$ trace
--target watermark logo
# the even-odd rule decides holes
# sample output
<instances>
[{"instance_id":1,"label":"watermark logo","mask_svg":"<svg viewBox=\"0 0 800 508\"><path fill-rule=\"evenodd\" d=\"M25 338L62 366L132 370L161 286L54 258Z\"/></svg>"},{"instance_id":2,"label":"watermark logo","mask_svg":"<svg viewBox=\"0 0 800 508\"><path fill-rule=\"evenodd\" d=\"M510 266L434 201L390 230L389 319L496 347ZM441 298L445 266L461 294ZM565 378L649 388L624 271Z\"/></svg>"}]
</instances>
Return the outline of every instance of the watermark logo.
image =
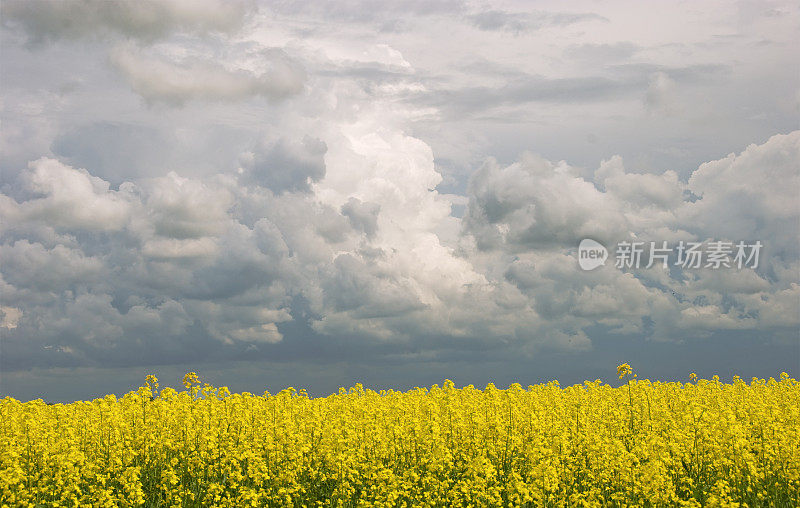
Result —
<instances>
[{"instance_id":1,"label":"watermark logo","mask_svg":"<svg viewBox=\"0 0 800 508\"><path fill-rule=\"evenodd\" d=\"M605 262L608 258L608 250L597 241L587 238L580 242L578 250L578 261L579 265L582 270L589 271L605 264Z\"/></svg>"},{"instance_id":2,"label":"watermark logo","mask_svg":"<svg viewBox=\"0 0 800 508\"><path fill-rule=\"evenodd\" d=\"M657 264L666 269L671 265L687 269L711 268L709 269L732 268L740 269L745 268L756 269L759 265L759 257L763 245L759 240L753 243L716 241L702 242L687 242L681 241L671 246L667 241L656 242L622 241L617 244L615 250L615 267L622 269L628 268L635 269L643 268L648 269ZM604 265L609 255L607 249L600 243L587 237L580 242L578 250L578 260L580 268L586 271L593 270L600 266Z\"/></svg>"}]
</instances>

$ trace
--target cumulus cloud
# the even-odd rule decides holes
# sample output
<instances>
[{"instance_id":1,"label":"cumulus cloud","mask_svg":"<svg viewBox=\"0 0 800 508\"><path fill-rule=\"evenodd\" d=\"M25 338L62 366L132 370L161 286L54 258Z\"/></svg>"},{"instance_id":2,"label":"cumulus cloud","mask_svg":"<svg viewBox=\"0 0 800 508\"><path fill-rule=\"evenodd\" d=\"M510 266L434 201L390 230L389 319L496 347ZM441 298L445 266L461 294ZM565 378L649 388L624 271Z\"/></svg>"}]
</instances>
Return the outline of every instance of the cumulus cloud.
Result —
<instances>
[{"instance_id":1,"label":"cumulus cloud","mask_svg":"<svg viewBox=\"0 0 800 508\"><path fill-rule=\"evenodd\" d=\"M180 0L167 2L156 0L128 1L124 0L76 0L67 2L55 0L43 0L32 2L21 0L10 0L2 3L4 23L18 25L26 31L33 42L54 41L60 39L78 39L118 35L149 42L177 33L233 32L241 27L247 16L255 10L255 3L246 1L196 0Z\"/></svg>"},{"instance_id":2,"label":"cumulus cloud","mask_svg":"<svg viewBox=\"0 0 800 508\"><path fill-rule=\"evenodd\" d=\"M118 191L111 190L108 182L92 175L84 169L73 168L53 159L43 158L29 164L29 170L21 176L25 190L32 194L34 198L18 203L5 196L0 205L5 216L10 220L6 223L39 221L59 229L80 229L90 231L111 231L123 229L130 218L132 209L132 198L124 188Z\"/></svg>"},{"instance_id":3,"label":"cumulus cloud","mask_svg":"<svg viewBox=\"0 0 800 508\"><path fill-rule=\"evenodd\" d=\"M179 106L192 100L232 101L260 96L272 99L282 99L302 92L305 75L303 69L282 51L275 49L262 51L261 62L265 68L258 72L244 68L229 68L216 60L200 58L188 58L178 62L163 57L148 55L130 47L118 47L110 53L110 62L127 80L134 91L150 102L160 102Z\"/></svg>"},{"instance_id":4,"label":"cumulus cloud","mask_svg":"<svg viewBox=\"0 0 800 508\"><path fill-rule=\"evenodd\" d=\"M416 293L413 280L402 278L373 263L368 265L364 260L348 254L344 254L337 257L334 261L331 275L325 280L323 289L326 297L325 305L335 312L350 311L352 316L358 320L376 318L392 317L404 315L413 310L420 309L423 305Z\"/></svg>"},{"instance_id":5,"label":"cumulus cloud","mask_svg":"<svg viewBox=\"0 0 800 508\"><path fill-rule=\"evenodd\" d=\"M788 134L772 136L765 144L748 146L741 154L730 154L722 159L702 164L688 179L688 190L701 198L684 206L679 212L680 219L688 229L704 236L715 235L754 240L764 236L771 239L769 248L773 253L787 261L796 260L799 253L796 238L780 232L796 230L800 209L797 192L800 187L800 175L798 171L800 156L800 130Z\"/></svg>"},{"instance_id":6,"label":"cumulus cloud","mask_svg":"<svg viewBox=\"0 0 800 508\"><path fill-rule=\"evenodd\" d=\"M120 185L121 191L111 190L108 182L49 158L33 162L22 175L17 200L3 195L5 232L0 251L4 309L6 300L16 302L19 312L6 312L12 341L23 337L33 345L58 346L63 361L97 362L114 350L113 361L122 361L136 340L150 343L154 355L182 349L177 346L193 332L219 343L274 342L281 339L275 323L288 320L286 288L275 282L284 277L288 286L292 270L285 260L288 255L279 231L260 220L252 229L240 223L231 209L235 203L232 193L223 186L169 174L163 177ZM140 351L137 356L141 362L148 356ZM42 360L35 355L26 358L34 362Z\"/></svg>"},{"instance_id":7,"label":"cumulus cloud","mask_svg":"<svg viewBox=\"0 0 800 508\"><path fill-rule=\"evenodd\" d=\"M324 157L327 150L327 145L319 139L306 136L301 140L290 140L282 138L274 141L261 140L253 151L244 153L241 157L243 179L248 182L268 188L277 193L292 191L308 192L312 183L318 181L325 176L326 167Z\"/></svg>"},{"instance_id":8,"label":"cumulus cloud","mask_svg":"<svg viewBox=\"0 0 800 508\"><path fill-rule=\"evenodd\" d=\"M7 329L11 329L16 328L22 315L22 313L20 309L13 307L0 306L0 326Z\"/></svg>"},{"instance_id":9,"label":"cumulus cloud","mask_svg":"<svg viewBox=\"0 0 800 508\"><path fill-rule=\"evenodd\" d=\"M759 269L720 271L621 270L609 265L593 272L580 272L573 253L581 236L611 243L623 239L749 239L749 224L724 230L727 198L734 197L747 206L756 222L783 221L787 229L800 215L789 188L759 190L741 180L761 180L766 176L795 185L800 132L777 136L742 153L701 166L685 184L673 173L631 174L618 156L603 162L590 177L575 167L528 154L506 167L490 159L472 176L466 214L455 234L457 245L447 246L436 231L453 224L448 213L451 202L433 189L440 178L423 143L392 131L377 132L365 124L326 133L327 142L310 137L292 146L326 156L317 181L300 192L275 193L282 185L254 185L235 174L196 179L172 173L111 189L109 183L51 158L35 161L21 174L17 197L3 196L6 229L0 246L4 325L12 347L8 354L18 360L23 353L29 363L84 364L115 357L115 361L152 361L130 351L146 346L155 354L171 357L186 347L205 348L194 355L252 354L287 341L287 331L298 322L320 336L386 343L441 339L513 344L526 354L552 349L584 350L592 347L592 332L597 327L621 336L646 335L666 341L678 336L700 336L721 330L783 330L800 324L797 308L796 257L781 230L759 229L767 249ZM40 357L21 347L23 338L48 353Z\"/></svg>"},{"instance_id":10,"label":"cumulus cloud","mask_svg":"<svg viewBox=\"0 0 800 508\"><path fill-rule=\"evenodd\" d=\"M664 72L659 71L652 74L649 79L649 82L644 101L648 113L655 114L672 115L680 112L680 106L677 99L676 92L677 84L669 75Z\"/></svg>"},{"instance_id":11,"label":"cumulus cloud","mask_svg":"<svg viewBox=\"0 0 800 508\"><path fill-rule=\"evenodd\" d=\"M171 171L166 176L150 180L144 184L147 189L147 197L146 204L153 232L162 237L185 239L199 238L222 233L229 219L228 210L234 205L234 198L228 189L212 186L197 180L182 177Z\"/></svg>"},{"instance_id":12,"label":"cumulus cloud","mask_svg":"<svg viewBox=\"0 0 800 508\"><path fill-rule=\"evenodd\" d=\"M600 189L617 198L623 203L636 207L654 207L666 210L672 210L681 205L684 200L686 187L679 179L676 172L669 170L659 175L648 173L631 173L626 171L621 157L615 156L610 159L602 162L599 168L595 173L594 179Z\"/></svg>"},{"instance_id":13,"label":"cumulus cloud","mask_svg":"<svg viewBox=\"0 0 800 508\"><path fill-rule=\"evenodd\" d=\"M341 208L342 214L347 217L354 228L362 231L369 237L374 236L378 228L377 218L380 211L380 204L371 202L363 202L356 198L350 198Z\"/></svg>"},{"instance_id":14,"label":"cumulus cloud","mask_svg":"<svg viewBox=\"0 0 800 508\"><path fill-rule=\"evenodd\" d=\"M481 249L506 248L513 250L543 249L576 244L583 238L592 235L604 240L621 237L628 228L627 218L612 197L600 191L590 182L576 175L575 170L563 162L557 164L529 154L522 161L503 167L491 159L471 176L469 187L469 202L463 223L466 232L473 236Z\"/></svg>"},{"instance_id":15,"label":"cumulus cloud","mask_svg":"<svg viewBox=\"0 0 800 508\"><path fill-rule=\"evenodd\" d=\"M0 246L0 258L3 262L3 271L6 281L18 288L30 289L43 292L58 292L96 285L105 273L106 267L102 259L85 255L82 251L59 244L50 249L39 243L32 243L25 239Z\"/></svg>"},{"instance_id":16,"label":"cumulus cloud","mask_svg":"<svg viewBox=\"0 0 800 508\"><path fill-rule=\"evenodd\" d=\"M718 330L763 330L800 325L799 303L781 305L794 297L797 260L796 235L785 235L786 230L796 232L800 214L796 199L800 138L800 131L775 136L762 145L749 146L743 153L701 165L684 184L675 173L641 174L627 172L619 156L603 162L593 175L594 185L564 163L555 164L532 157L504 167L491 160L471 177L469 208L463 222L466 239L474 239L476 251L485 251L507 280L529 298L538 315L559 330L580 329L599 323L622 334L645 333L644 322L653 320L652 336L663 339ZM557 254L573 251L581 238L597 238L611 247L621 240L660 241L753 241L761 240L766 246L758 269L730 270L669 271L656 269L623 271L609 265L591 274L577 271L573 257ZM785 310L779 321L767 306ZM763 313L753 306L756 301L775 303L761 308Z\"/></svg>"}]
</instances>

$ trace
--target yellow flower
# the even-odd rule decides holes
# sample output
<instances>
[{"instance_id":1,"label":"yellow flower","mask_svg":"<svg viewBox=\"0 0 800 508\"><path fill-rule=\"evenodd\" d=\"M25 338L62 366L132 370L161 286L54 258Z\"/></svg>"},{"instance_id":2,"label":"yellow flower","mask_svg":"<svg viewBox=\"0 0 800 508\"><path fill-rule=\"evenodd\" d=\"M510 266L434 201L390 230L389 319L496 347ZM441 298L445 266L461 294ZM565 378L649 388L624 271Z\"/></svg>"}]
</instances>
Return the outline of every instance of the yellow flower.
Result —
<instances>
[{"instance_id":1,"label":"yellow flower","mask_svg":"<svg viewBox=\"0 0 800 508\"><path fill-rule=\"evenodd\" d=\"M458 389L453 382L402 392L390 390L373 391L359 384L326 397L313 397L304 389L288 388L276 394L231 393L227 388L201 384L196 372L184 376L184 392L164 387L157 398L158 379L148 375L145 386L120 398L108 396L89 402L49 405L40 400L22 403L9 397L0 400L0 502L5 506L388 506L643 506L708 506L797 505L800 489L800 385L785 372L775 379L701 381L687 389L681 382L637 381L629 364L621 364L616 373L631 382L616 388L599 380L563 387L555 382L524 387L516 383L504 389L488 382L484 391L471 385Z\"/></svg>"},{"instance_id":2,"label":"yellow flower","mask_svg":"<svg viewBox=\"0 0 800 508\"><path fill-rule=\"evenodd\" d=\"M617 367L617 372L619 379L622 379L633 372L631 366L627 363L623 363Z\"/></svg>"},{"instance_id":3,"label":"yellow flower","mask_svg":"<svg viewBox=\"0 0 800 508\"><path fill-rule=\"evenodd\" d=\"M183 384L185 388L189 389L192 385L196 384L200 385L200 381L198 375L194 372L189 372L184 376L183 380Z\"/></svg>"}]
</instances>

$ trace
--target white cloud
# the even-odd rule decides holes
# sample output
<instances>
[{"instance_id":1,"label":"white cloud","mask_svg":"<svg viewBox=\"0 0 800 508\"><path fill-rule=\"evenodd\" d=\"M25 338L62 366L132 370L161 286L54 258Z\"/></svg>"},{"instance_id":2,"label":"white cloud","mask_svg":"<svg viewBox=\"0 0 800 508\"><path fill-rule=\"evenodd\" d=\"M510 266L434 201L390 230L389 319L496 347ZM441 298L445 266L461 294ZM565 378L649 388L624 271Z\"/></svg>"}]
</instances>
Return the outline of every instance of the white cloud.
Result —
<instances>
[{"instance_id":1,"label":"white cloud","mask_svg":"<svg viewBox=\"0 0 800 508\"><path fill-rule=\"evenodd\" d=\"M639 174L626 172L621 157L617 156L602 162L599 168L595 173L595 181L600 184L601 189L618 198L624 203L637 207L653 206L666 210L671 210L678 207L682 204L685 185L679 181L678 176L674 171L667 171L659 175L648 173Z\"/></svg>"},{"instance_id":2,"label":"white cloud","mask_svg":"<svg viewBox=\"0 0 800 508\"><path fill-rule=\"evenodd\" d=\"M507 248L513 251L577 244L580 239L593 236L605 241L623 236L628 227L628 221L618 201L610 194L599 191L593 184L578 176L572 167L563 162L555 164L533 155L527 155L520 161L504 168L491 159L472 175L469 188L470 200L464 222L465 231L474 236L481 249Z\"/></svg>"},{"instance_id":3,"label":"white cloud","mask_svg":"<svg viewBox=\"0 0 800 508\"><path fill-rule=\"evenodd\" d=\"M17 327L20 319L22 316L22 311L18 308L6 306L0 306L0 314L2 314L2 318L0 320L0 327L8 329L12 329Z\"/></svg>"},{"instance_id":4,"label":"white cloud","mask_svg":"<svg viewBox=\"0 0 800 508\"><path fill-rule=\"evenodd\" d=\"M178 239L200 238L221 233L229 220L228 211L234 204L234 197L226 188L187 178L183 178L171 171L166 176L150 180L146 183L147 195L146 205L149 216L148 224L152 226L153 232L159 236Z\"/></svg>"},{"instance_id":5,"label":"white cloud","mask_svg":"<svg viewBox=\"0 0 800 508\"><path fill-rule=\"evenodd\" d=\"M110 54L110 62L127 80L134 91L150 102L161 102L180 106L191 100L234 101L259 96L271 99L281 99L300 93L303 89L305 74L301 67L280 50L265 50L261 56L261 63L266 65L266 69L258 73L245 68L228 68L217 60L194 58L189 58L179 62L172 61L162 57L146 55L140 51L129 47L117 47Z\"/></svg>"},{"instance_id":6,"label":"white cloud","mask_svg":"<svg viewBox=\"0 0 800 508\"><path fill-rule=\"evenodd\" d=\"M234 340L248 342L262 342L273 343L281 341L283 338L282 334L279 332L275 323L267 323L262 325L246 328L240 328L231 330L227 332L226 336Z\"/></svg>"},{"instance_id":7,"label":"white cloud","mask_svg":"<svg viewBox=\"0 0 800 508\"><path fill-rule=\"evenodd\" d=\"M186 239L164 238L159 238L146 241L142 249L142 253L146 258L154 259L206 258L216 256L219 252L219 247L213 239L209 238L201 238L197 239L191 238Z\"/></svg>"},{"instance_id":8,"label":"white cloud","mask_svg":"<svg viewBox=\"0 0 800 508\"><path fill-rule=\"evenodd\" d=\"M793 282L787 288L771 293L766 291L748 296L745 300L745 309L758 313L758 325L763 328L784 327L797 330L800 326L800 290L800 285ZM797 266L794 271L797 273Z\"/></svg>"},{"instance_id":9,"label":"white cloud","mask_svg":"<svg viewBox=\"0 0 800 508\"><path fill-rule=\"evenodd\" d=\"M505 273L505 278L528 297L544 323L562 330L579 329L599 323L623 333L643 333L642 319L654 320L654 336L669 340L676 336L723 329L760 330L794 326L798 312L791 311L789 301L797 295L791 268L797 259L796 237L784 233L797 230L800 211L797 204L800 130L787 135L777 135L761 145L750 146L743 153L701 165L684 185L671 170L660 175L627 173L619 156L603 162L593 176L599 188L595 188L564 163L557 165L531 157L502 168L492 160L471 177L469 210L464 220L466 238L475 238L477 247L488 252L483 256ZM759 269L703 270L673 274L654 268L626 274L611 265L590 273L579 271L572 256L559 257L558 253L573 251L582 237L598 238L613 246L620 240L661 241L696 240L761 241L765 245ZM782 308L783 321L767 307Z\"/></svg>"},{"instance_id":10,"label":"white cloud","mask_svg":"<svg viewBox=\"0 0 800 508\"><path fill-rule=\"evenodd\" d=\"M38 221L60 229L81 229L91 231L111 231L123 229L130 218L132 210L132 197L123 190L117 191L111 190L108 182L93 176L84 169L75 169L53 159L42 158L29 164L29 171L24 173L23 186L35 197L20 204L6 197L2 203L6 227L17 222L29 222Z\"/></svg>"},{"instance_id":11,"label":"white cloud","mask_svg":"<svg viewBox=\"0 0 800 508\"><path fill-rule=\"evenodd\" d=\"M783 135L775 135L762 145L751 145L738 155L730 154L722 159L702 164L690 177L688 183L689 190L702 198L693 203L687 203L679 212L680 220L705 235L739 239L757 240L762 235L771 238L771 245L767 248L776 253L783 251L796 257L798 253L797 239L782 233L797 227L797 219L800 215L800 201L797 197L800 186L800 130Z\"/></svg>"},{"instance_id":12,"label":"white cloud","mask_svg":"<svg viewBox=\"0 0 800 508\"><path fill-rule=\"evenodd\" d=\"M673 115L681 111L681 108L677 98L676 92L677 86L676 82L672 79L664 72L659 71L651 75L644 102L648 112L654 114Z\"/></svg>"},{"instance_id":13,"label":"white cloud","mask_svg":"<svg viewBox=\"0 0 800 508\"><path fill-rule=\"evenodd\" d=\"M49 250L39 243L32 243L24 239L10 244L0 245L0 255L6 280L18 288L30 288L36 291L47 292L57 292L74 289L78 286L89 287L98 285L106 271L104 260L100 258L87 256L80 250L69 248L59 243Z\"/></svg>"}]
</instances>

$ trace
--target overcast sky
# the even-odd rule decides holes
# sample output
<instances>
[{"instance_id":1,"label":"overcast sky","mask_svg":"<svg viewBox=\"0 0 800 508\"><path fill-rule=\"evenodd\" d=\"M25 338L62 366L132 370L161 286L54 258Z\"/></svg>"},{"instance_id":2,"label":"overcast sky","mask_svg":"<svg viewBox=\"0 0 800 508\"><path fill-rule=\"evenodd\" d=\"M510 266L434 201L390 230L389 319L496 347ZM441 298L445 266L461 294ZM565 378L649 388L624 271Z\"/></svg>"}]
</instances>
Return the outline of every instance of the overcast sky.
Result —
<instances>
[{"instance_id":1,"label":"overcast sky","mask_svg":"<svg viewBox=\"0 0 800 508\"><path fill-rule=\"evenodd\" d=\"M616 364L630 361L641 376L683 380L689 375L800 376L800 10L796 2L687 2L279 1L176 0L169 2L2 0L0 99L0 395L73 401L133 389L151 372L173 386L190 369L212 382L258 393L296 385L320 396L360 381L372 387L410 388L452 379L461 386L613 378ZM757 267L679 267L615 266L615 247L622 242L729 242L762 243ZM606 264L588 272L579 268L577 246L584 237L598 241L610 251Z\"/></svg>"}]
</instances>

